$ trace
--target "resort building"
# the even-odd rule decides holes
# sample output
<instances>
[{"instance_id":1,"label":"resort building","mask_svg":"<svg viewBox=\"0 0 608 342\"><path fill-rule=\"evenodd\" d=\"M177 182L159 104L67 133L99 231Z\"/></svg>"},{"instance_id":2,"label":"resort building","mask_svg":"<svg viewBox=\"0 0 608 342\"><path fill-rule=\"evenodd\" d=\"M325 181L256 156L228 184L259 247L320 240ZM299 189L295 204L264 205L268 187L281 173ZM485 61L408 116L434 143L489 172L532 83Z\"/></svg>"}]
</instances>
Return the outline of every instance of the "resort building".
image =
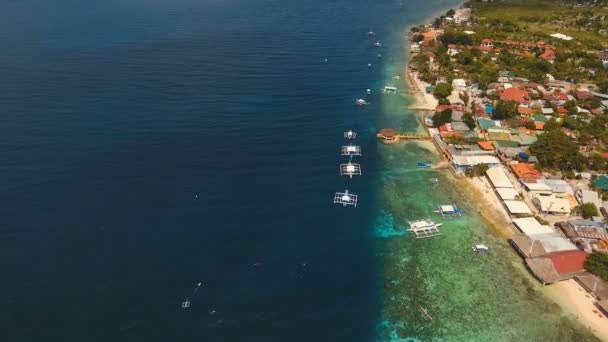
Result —
<instances>
[{"instance_id":1,"label":"resort building","mask_svg":"<svg viewBox=\"0 0 608 342\"><path fill-rule=\"evenodd\" d=\"M570 203L567 198L562 198L555 195L546 196L538 195L533 198L532 202L542 214L557 215L570 215L571 211Z\"/></svg>"},{"instance_id":2,"label":"resort building","mask_svg":"<svg viewBox=\"0 0 608 342\"><path fill-rule=\"evenodd\" d=\"M525 260L528 267L537 279L538 279L544 284L554 283L558 281L570 279L584 272L584 264L588 256L588 253L578 250L573 250L548 254L542 257L532 258L528 258Z\"/></svg>"},{"instance_id":3,"label":"resort building","mask_svg":"<svg viewBox=\"0 0 608 342\"><path fill-rule=\"evenodd\" d=\"M498 166L500 162L496 157L487 155L454 155L452 161L452 166L454 167L455 171L461 173L477 165L482 164L486 164L489 168L493 168Z\"/></svg>"},{"instance_id":4,"label":"resort building","mask_svg":"<svg viewBox=\"0 0 608 342\"><path fill-rule=\"evenodd\" d=\"M513 172L521 182L526 183L535 183L539 179L543 177L542 173L534 168L532 164L526 163L515 163L510 165Z\"/></svg>"},{"instance_id":5,"label":"resort building","mask_svg":"<svg viewBox=\"0 0 608 342\"><path fill-rule=\"evenodd\" d=\"M389 143L398 142L399 140L399 136L397 132L393 129L389 128L386 128L379 131L378 136L383 142Z\"/></svg>"}]
</instances>

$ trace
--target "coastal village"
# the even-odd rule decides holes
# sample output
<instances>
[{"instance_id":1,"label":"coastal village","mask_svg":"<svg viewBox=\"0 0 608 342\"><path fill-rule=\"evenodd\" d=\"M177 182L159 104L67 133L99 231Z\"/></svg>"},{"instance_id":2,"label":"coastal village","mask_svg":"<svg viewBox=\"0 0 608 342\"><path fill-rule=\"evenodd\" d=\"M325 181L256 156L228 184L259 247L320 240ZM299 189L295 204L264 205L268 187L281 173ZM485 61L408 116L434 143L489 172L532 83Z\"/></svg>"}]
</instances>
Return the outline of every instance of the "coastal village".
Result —
<instances>
[{"instance_id":1,"label":"coastal village","mask_svg":"<svg viewBox=\"0 0 608 342\"><path fill-rule=\"evenodd\" d=\"M593 23L607 9L594 3L568 7L569 13L578 13L571 21L582 33L576 37L567 30L569 25L561 24L567 32L555 31L544 32L527 30L517 23L483 17L485 2L465 3L462 8L451 10L427 25L412 28L410 34L410 50L412 54L407 75L412 87L419 90L418 102L411 108L425 112L422 121L430 139L445 158L444 164L456 175L468 178L502 210L513 231L509 240L515 251L520 254L528 271L544 286L564 282L575 282L584 289L594 308L590 314L604 320L601 324L608 329L608 40L587 39L583 23ZM378 133L378 138L385 143L395 143L402 139L421 139L420 135L385 128ZM543 18L523 18L526 25ZM567 24L570 18L561 14L560 20ZM600 27L593 34L608 34ZM572 6L556 2L554 6Z\"/></svg>"}]
</instances>

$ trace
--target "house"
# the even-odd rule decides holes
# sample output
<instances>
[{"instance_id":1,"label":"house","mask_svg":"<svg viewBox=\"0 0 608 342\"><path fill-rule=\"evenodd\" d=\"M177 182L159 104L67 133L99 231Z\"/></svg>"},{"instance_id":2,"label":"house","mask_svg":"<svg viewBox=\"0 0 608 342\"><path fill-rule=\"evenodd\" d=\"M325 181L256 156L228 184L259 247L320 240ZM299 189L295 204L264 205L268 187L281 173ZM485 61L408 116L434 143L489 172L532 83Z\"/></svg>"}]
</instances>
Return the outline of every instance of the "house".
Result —
<instances>
[{"instance_id":1,"label":"house","mask_svg":"<svg viewBox=\"0 0 608 342\"><path fill-rule=\"evenodd\" d=\"M542 173L534 168L533 165L526 163L514 163L510 165L511 169L520 181L527 183L533 183L537 180L543 177Z\"/></svg>"},{"instance_id":2,"label":"house","mask_svg":"<svg viewBox=\"0 0 608 342\"><path fill-rule=\"evenodd\" d=\"M434 53L432 52L427 52L426 51L425 56L429 58L430 63L433 63L436 57Z\"/></svg>"},{"instance_id":3,"label":"house","mask_svg":"<svg viewBox=\"0 0 608 342\"><path fill-rule=\"evenodd\" d=\"M551 49L545 49L544 53L538 56L539 58L547 61L552 64L555 62L556 57L554 51Z\"/></svg>"},{"instance_id":4,"label":"house","mask_svg":"<svg viewBox=\"0 0 608 342\"><path fill-rule=\"evenodd\" d=\"M554 112L553 108L549 107L550 108L541 108L541 113L544 115L552 115Z\"/></svg>"},{"instance_id":5,"label":"house","mask_svg":"<svg viewBox=\"0 0 608 342\"><path fill-rule=\"evenodd\" d=\"M456 44L448 44L447 48L447 52L449 54L447 55L454 56L460 52L460 50Z\"/></svg>"},{"instance_id":6,"label":"house","mask_svg":"<svg viewBox=\"0 0 608 342\"><path fill-rule=\"evenodd\" d=\"M480 147L480 148L484 150L491 151L496 150L490 141L479 141L478 144Z\"/></svg>"},{"instance_id":7,"label":"house","mask_svg":"<svg viewBox=\"0 0 608 342\"><path fill-rule=\"evenodd\" d=\"M585 203L593 203L599 211L599 209L602 205L602 202L597 192L589 190L577 189L575 193L575 196L577 200L581 205Z\"/></svg>"},{"instance_id":8,"label":"house","mask_svg":"<svg viewBox=\"0 0 608 342\"><path fill-rule=\"evenodd\" d=\"M484 118L480 118L479 120L478 118L478 124L481 131L485 131L487 132L489 128L496 127L496 122L493 120L488 119Z\"/></svg>"},{"instance_id":9,"label":"house","mask_svg":"<svg viewBox=\"0 0 608 342\"><path fill-rule=\"evenodd\" d=\"M558 197L554 194L547 196L540 195L536 196L532 199L532 203L537 207L540 212L544 214L557 215L570 215L571 211L570 204L567 198Z\"/></svg>"},{"instance_id":10,"label":"house","mask_svg":"<svg viewBox=\"0 0 608 342\"><path fill-rule=\"evenodd\" d=\"M485 38L481 40L481 42L480 47L483 48L492 49L494 47L493 42L492 40L488 38Z\"/></svg>"},{"instance_id":11,"label":"house","mask_svg":"<svg viewBox=\"0 0 608 342\"><path fill-rule=\"evenodd\" d=\"M601 191L607 191L608 189L608 177L601 175L592 182L593 187Z\"/></svg>"},{"instance_id":12,"label":"house","mask_svg":"<svg viewBox=\"0 0 608 342\"><path fill-rule=\"evenodd\" d=\"M519 105L517 109L518 113L522 116L529 116L533 114L533 110L529 107L527 106L523 106Z\"/></svg>"},{"instance_id":13,"label":"house","mask_svg":"<svg viewBox=\"0 0 608 342\"><path fill-rule=\"evenodd\" d=\"M599 58L603 65L606 66L608 65L608 52L606 51L604 51L599 54Z\"/></svg>"},{"instance_id":14,"label":"house","mask_svg":"<svg viewBox=\"0 0 608 342\"><path fill-rule=\"evenodd\" d=\"M584 273L584 264L589 254L579 250L574 250L547 254L547 255L541 257L529 258L525 260L528 267L533 274L538 279L544 284L554 283L558 281L570 279L579 274Z\"/></svg>"},{"instance_id":15,"label":"house","mask_svg":"<svg viewBox=\"0 0 608 342\"><path fill-rule=\"evenodd\" d=\"M543 131L544 129L545 124L544 122L534 121L535 129L538 131Z\"/></svg>"},{"instance_id":16,"label":"house","mask_svg":"<svg viewBox=\"0 0 608 342\"><path fill-rule=\"evenodd\" d=\"M608 239L608 234L605 229L603 223L599 223L592 220L572 220L565 222L560 222L556 223L556 227L560 229L565 235L588 252L592 252L594 250L604 251L608 250L608 245L605 245L602 240Z\"/></svg>"},{"instance_id":17,"label":"house","mask_svg":"<svg viewBox=\"0 0 608 342\"><path fill-rule=\"evenodd\" d=\"M464 79L454 79L452 82L453 89L455 89L459 91L466 89L466 80Z\"/></svg>"},{"instance_id":18,"label":"house","mask_svg":"<svg viewBox=\"0 0 608 342\"><path fill-rule=\"evenodd\" d=\"M524 153L524 150L519 147L501 147L497 148L497 153L500 159L506 162L508 162L512 161L516 159L520 153Z\"/></svg>"},{"instance_id":19,"label":"house","mask_svg":"<svg viewBox=\"0 0 608 342\"><path fill-rule=\"evenodd\" d=\"M475 155L471 156L467 155L453 155L452 165L457 172L464 172L474 166L481 164L485 164L491 168L499 166L499 161L496 157L487 155Z\"/></svg>"},{"instance_id":20,"label":"house","mask_svg":"<svg viewBox=\"0 0 608 342\"><path fill-rule=\"evenodd\" d=\"M503 101L511 101L516 102L520 104L526 104L530 102L530 97L528 91L517 88L510 88L503 90L500 94L500 99Z\"/></svg>"},{"instance_id":21,"label":"house","mask_svg":"<svg viewBox=\"0 0 608 342\"><path fill-rule=\"evenodd\" d=\"M378 137L382 140L386 142L395 142L399 140L399 136L397 132L393 129L387 128L380 130L379 134L378 132Z\"/></svg>"},{"instance_id":22,"label":"house","mask_svg":"<svg viewBox=\"0 0 608 342\"><path fill-rule=\"evenodd\" d=\"M410 46L410 52L419 52L421 51L421 47L420 44L416 43L412 43Z\"/></svg>"}]
</instances>

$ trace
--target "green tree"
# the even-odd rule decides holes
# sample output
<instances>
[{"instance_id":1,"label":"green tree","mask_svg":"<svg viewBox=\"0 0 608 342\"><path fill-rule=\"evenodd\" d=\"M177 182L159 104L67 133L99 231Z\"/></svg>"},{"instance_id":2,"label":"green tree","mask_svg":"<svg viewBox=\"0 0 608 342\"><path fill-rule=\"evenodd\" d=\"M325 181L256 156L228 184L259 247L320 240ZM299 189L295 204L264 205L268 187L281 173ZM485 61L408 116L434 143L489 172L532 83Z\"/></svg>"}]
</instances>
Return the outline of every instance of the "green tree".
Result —
<instances>
[{"instance_id":1,"label":"green tree","mask_svg":"<svg viewBox=\"0 0 608 342\"><path fill-rule=\"evenodd\" d=\"M434 114L432 118L433 124L436 128L446 123L450 123L451 121L452 110L450 109L446 109L446 110Z\"/></svg>"},{"instance_id":2,"label":"green tree","mask_svg":"<svg viewBox=\"0 0 608 342\"><path fill-rule=\"evenodd\" d=\"M455 13L455 10L451 8L446 12L446 16L449 17L453 17Z\"/></svg>"},{"instance_id":3,"label":"green tree","mask_svg":"<svg viewBox=\"0 0 608 342\"><path fill-rule=\"evenodd\" d=\"M493 118L497 120L503 120L513 118L518 115L517 108L517 103L510 101L503 101L499 100L494 110L493 114Z\"/></svg>"},{"instance_id":4,"label":"green tree","mask_svg":"<svg viewBox=\"0 0 608 342\"><path fill-rule=\"evenodd\" d=\"M587 163L586 158L578 151L578 146L574 143L560 129L552 129L539 136L537 142L530 147L531 154L537 156L541 166L552 169L564 171L564 172L574 170L583 171Z\"/></svg>"},{"instance_id":5,"label":"green tree","mask_svg":"<svg viewBox=\"0 0 608 342\"><path fill-rule=\"evenodd\" d=\"M599 213L597 208L595 204L590 202L588 203L584 203L580 205L579 209L582 217L586 219L595 216L599 216Z\"/></svg>"},{"instance_id":6,"label":"green tree","mask_svg":"<svg viewBox=\"0 0 608 342\"><path fill-rule=\"evenodd\" d=\"M594 274L607 281L608 281L608 254L596 251L594 251L587 259L585 263L585 269Z\"/></svg>"},{"instance_id":7,"label":"green tree","mask_svg":"<svg viewBox=\"0 0 608 342\"><path fill-rule=\"evenodd\" d=\"M468 112L464 114L462 118L463 122L472 130L475 129L476 125L475 120L472 114Z\"/></svg>"},{"instance_id":8,"label":"green tree","mask_svg":"<svg viewBox=\"0 0 608 342\"><path fill-rule=\"evenodd\" d=\"M563 106L566 110L567 109L570 114L577 114L578 112L576 101L572 100L568 100L570 101L566 101Z\"/></svg>"},{"instance_id":9,"label":"green tree","mask_svg":"<svg viewBox=\"0 0 608 342\"><path fill-rule=\"evenodd\" d=\"M451 93L453 89L451 84L445 83L438 83L435 88L433 95L437 98L444 98L448 97Z\"/></svg>"}]
</instances>

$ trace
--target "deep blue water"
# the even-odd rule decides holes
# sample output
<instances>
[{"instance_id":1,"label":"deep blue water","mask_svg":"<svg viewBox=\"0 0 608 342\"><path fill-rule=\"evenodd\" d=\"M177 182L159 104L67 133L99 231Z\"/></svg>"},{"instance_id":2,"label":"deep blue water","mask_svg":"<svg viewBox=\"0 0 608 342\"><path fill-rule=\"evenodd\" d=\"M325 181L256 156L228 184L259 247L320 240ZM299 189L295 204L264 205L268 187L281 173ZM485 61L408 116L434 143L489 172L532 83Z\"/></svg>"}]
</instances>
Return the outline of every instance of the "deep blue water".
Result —
<instances>
[{"instance_id":1,"label":"deep blue water","mask_svg":"<svg viewBox=\"0 0 608 342\"><path fill-rule=\"evenodd\" d=\"M381 100L372 95L372 105L362 110L351 102L368 88L379 89L385 78L383 71L403 65L403 31L454 1L342 0L329 1L259 0L161 0L58 1L24 0L0 2L0 183L0 297L0 333L2 341L366 341L373 340L381 309L381 270L376 259L377 245L371 233L379 165L374 134L383 122ZM365 177L351 181L338 177L339 149L344 129L356 128L365 154L362 163ZM360 206L354 210L333 207L333 192L347 187L360 195ZM373 29L385 45L380 60L366 33ZM204 283L187 311L179 304L190 295L197 281Z\"/></svg>"}]
</instances>

